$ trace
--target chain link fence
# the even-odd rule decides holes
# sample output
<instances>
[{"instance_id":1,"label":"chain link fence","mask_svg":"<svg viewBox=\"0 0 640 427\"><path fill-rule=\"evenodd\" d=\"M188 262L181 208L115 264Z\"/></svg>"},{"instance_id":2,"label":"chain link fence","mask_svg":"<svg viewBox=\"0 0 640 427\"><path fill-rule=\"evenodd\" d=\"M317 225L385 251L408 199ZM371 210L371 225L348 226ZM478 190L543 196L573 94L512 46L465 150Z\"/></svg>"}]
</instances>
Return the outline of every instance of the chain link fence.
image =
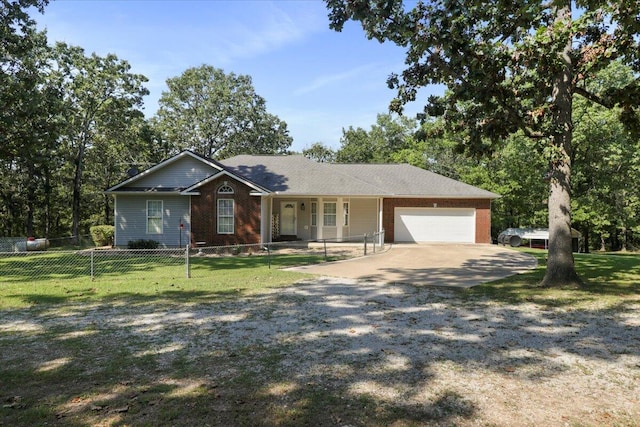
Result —
<instances>
[{"instance_id":1,"label":"chain link fence","mask_svg":"<svg viewBox=\"0 0 640 427\"><path fill-rule=\"evenodd\" d=\"M318 263L369 255L384 249L384 234L376 233L341 240L331 239L316 241L294 241L259 244L224 246L207 246L192 248L154 249L98 249L25 251L19 244L15 249L0 251L0 283L24 283L44 281L85 280L90 281L116 279L157 280L195 277L200 278L213 276L218 270L248 266L264 265L273 268Z\"/></svg>"}]
</instances>

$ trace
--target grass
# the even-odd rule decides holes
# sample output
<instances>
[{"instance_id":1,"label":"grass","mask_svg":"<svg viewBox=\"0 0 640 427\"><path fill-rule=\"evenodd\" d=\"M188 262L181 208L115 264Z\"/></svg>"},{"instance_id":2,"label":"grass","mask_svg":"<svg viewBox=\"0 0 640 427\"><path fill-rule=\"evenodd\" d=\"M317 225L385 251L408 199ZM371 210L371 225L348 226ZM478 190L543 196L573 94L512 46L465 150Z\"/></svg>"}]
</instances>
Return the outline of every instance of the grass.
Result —
<instances>
[{"instance_id":1,"label":"grass","mask_svg":"<svg viewBox=\"0 0 640 427\"><path fill-rule=\"evenodd\" d=\"M97 302L124 298L136 301L158 301L166 299L176 302L217 299L255 292L270 288L290 284L310 276L281 269L285 267L323 262L324 256L311 254L277 254L271 256L271 266L266 256L193 257L190 261L191 278L187 278L184 259L180 257L152 257L146 256L121 258L100 257L96 259L94 268L98 273L92 282L90 278L90 257L69 253L48 253L44 255L0 258L0 309L15 308L73 302Z\"/></svg>"},{"instance_id":2,"label":"grass","mask_svg":"<svg viewBox=\"0 0 640 427\"><path fill-rule=\"evenodd\" d=\"M287 344L269 345L247 342L232 348L207 346L207 337L219 333L215 320L172 341L153 331L165 329L160 315L187 312L192 306L206 307L213 317L221 305L234 302L239 297L290 284L308 276L279 269L285 266L322 261L322 257L313 255L277 255L272 258L272 268L259 256L196 258L192 259L192 278L186 280L182 264L161 265L147 261L129 263L126 272L116 264L92 282L82 272L85 267L72 264L37 281L22 270L30 259L0 260L0 314L5 320L0 322L0 426L62 425L75 426L98 425L282 425L391 425L402 426L423 425L430 420L439 425L456 425L456 419L473 419L475 407L455 390L443 391L421 406L399 405L352 393L338 381L324 383L325 377L318 377L317 381L298 382L286 372ZM624 310L626 304L640 301L640 256L633 254L614 255L608 254L576 255L576 267L587 283L583 290L545 289L538 286L544 272L545 252L525 250L537 258L542 266L528 273L454 293L454 305L458 296L468 300L488 300L496 304L536 303L548 307ZM128 315L139 311L139 318L152 323L119 320L112 324L82 323L82 310L110 312L126 306ZM251 316L252 306L248 303L239 315ZM10 323L17 313L28 313L17 317L28 320ZM51 254L51 259L64 260L61 254ZM29 321L38 318L39 327L31 326ZM66 315L80 323L65 322ZM296 306L292 298L284 307ZM623 419L618 425L633 425ZM192 353L191 345L199 348L196 354Z\"/></svg>"},{"instance_id":3,"label":"grass","mask_svg":"<svg viewBox=\"0 0 640 427\"><path fill-rule=\"evenodd\" d=\"M514 303L523 302L532 302L550 307L567 306L575 309L599 307L604 308L614 308L631 300L637 300L640 296L640 254L628 253L610 253L574 254L576 270L586 285L581 289L543 288L539 286L545 272L547 251L525 249L521 249L522 252L528 253L537 258L539 266L530 272L475 287L464 291L467 297L472 298L483 297L498 301Z\"/></svg>"}]
</instances>

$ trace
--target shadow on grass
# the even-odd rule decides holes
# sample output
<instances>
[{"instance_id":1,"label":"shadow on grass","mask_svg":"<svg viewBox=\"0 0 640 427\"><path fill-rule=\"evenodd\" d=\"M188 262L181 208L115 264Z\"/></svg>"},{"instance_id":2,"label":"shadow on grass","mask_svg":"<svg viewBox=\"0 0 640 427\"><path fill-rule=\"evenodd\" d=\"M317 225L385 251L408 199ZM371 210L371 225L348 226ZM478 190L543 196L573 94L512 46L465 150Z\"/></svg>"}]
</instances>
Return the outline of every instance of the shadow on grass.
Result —
<instances>
[{"instance_id":1,"label":"shadow on grass","mask_svg":"<svg viewBox=\"0 0 640 427\"><path fill-rule=\"evenodd\" d=\"M584 364L594 361L596 365L640 357L640 339L620 340L630 331L629 320L622 315L638 298L639 257L585 256L576 256L578 269L594 288L578 291L549 290L536 287L544 268L466 291L344 283L319 279L275 293L248 294L246 288L195 289L188 282L159 284L151 295L118 290L94 300L95 287L82 287L66 296L22 295L39 303L36 308L3 312L0 363L2 386L0 416L7 425L185 425L333 426L338 425L459 425L482 420L482 400L473 398L467 383L488 370L492 381L515 381L532 389L554 377L579 378L585 368L556 357L561 352ZM608 412L622 418L638 371L631 365L627 375L618 364L601 382L611 376L616 385L609 384L612 403L619 401L621 406ZM599 309L549 310L550 306L574 307L575 303L604 296L613 298L607 313ZM261 261L241 258L215 258L231 271ZM597 425L579 412L561 412L563 423ZM533 312L503 302L535 301L545 309ZM627 419L619 418L609 423L625 425ZM204 269L212 261L202 259ZM510 399L502 394L496 402Z\"/></svg>"},{"instance_id":2,"label":"shadow on grass","mask_svg":"<svg viewBox=\"0 0 640 427\"><path fill-rule=\"evenodd\" d=\"M57 311L54 306L3 315L1 373L4 401L19 397L0 408L0 415L7 425L187 425L333 426L338 425L456 425L481 418L480 402L466 393L466 382L487 370L496 378L511 377L522 383L534 385L547 378L579 375L580 371L551 355L560 351L587 361L607 362L640 355L640 342L621 342L619 338L629 327L620 316L604 316L597 310L586 313L532 313L513 306L469 305L457 299L458 292L410 287L393 288L371 284L346 284L317 280L284 291L233 298L234 290L215 293L200 291L163 289L155 297L117 293L96 304L70 304Z\"/></svg>"},{"instance_id":3,"label":"shadow on grass","mask_svg":"<svg viewBox=\"0 0 640 427\"><path fill-rule=\"evenodd\" d=\"M594 302L601 298L611 297L613 301L620 300L620 304L624 305L624 297L640 297L640 254L574 254L576 270L585 283L583 289L542 288L540 284L545 274L547 252L538 250L526 250L525 252L535 257L538 261L538 267L526 273L481 285L462 292L469 297L478 296L488 297L503 301L514 302L529 301L548 306L571 306L582 303Z\"/></svg>"}]
</instances>

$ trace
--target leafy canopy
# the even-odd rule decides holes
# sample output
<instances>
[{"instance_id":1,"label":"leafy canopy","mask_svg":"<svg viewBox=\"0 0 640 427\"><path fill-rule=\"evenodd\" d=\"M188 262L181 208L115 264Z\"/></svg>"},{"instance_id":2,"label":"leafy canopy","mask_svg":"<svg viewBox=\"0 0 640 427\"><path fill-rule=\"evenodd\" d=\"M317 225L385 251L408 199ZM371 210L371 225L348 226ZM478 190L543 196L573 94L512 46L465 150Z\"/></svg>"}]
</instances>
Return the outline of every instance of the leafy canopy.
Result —
<instances>
[{"instance_id":1,"label":"leafy canopy","mask_svg":"<svg viewBox=\"0 0 640 427\"><path fill-rule=\"evenodd\" d=\"M537 0L509 1L471 1L449 0L417 3L413 9L407 10L401 0L327 0L332 29L341 30L348 19L360 21L368 37L383 41L391 41L407 48L406 68L400 75L392 74L388 81L389 86L397 89L398 95L391 105L392 110L401 111L404 104L415 100L419 88L432 84L446 84L448 91L445 96L430 96L423 112L436 116L444 115L450 127L468 132L468 148L472 151L484 151L483 137L498 142L519 129L532 138L548 137L557 131L558 124L554 119L554 80L566 65L560 56L568 39L573 40L570 55L573 92L609 107L619 106L621 115L628 125L637 125L637 115L633 112L640 97L640 86L637 79L622 87L610 87L592 91L588 84L589 79L613 61L622 61L640 72L640 48L638 37L640 30L639 3L635 0L615 1L581 0L574 2L573 19L558 19L558 8L569 5L568 1L549 2Z\"/></svg>"},{"instance_id":2,"label":"leafy canopy","mask_svg":"<svg viewBox=\"0 0 640 427\"><path fill-rule=\"evenodd\" d=\"M255 93L250 76L231 73L225 74L223 70L207 65L188 69L181 75L167 80L168 90L163 93L160 99L160 107L157 114L157 121L159 128L166 138L180 149L191 149L204 156L221 158L241 154L271 154L285 152L292 142L285 122L267 112L265 99Z\"/></svg>"}]
</instances>

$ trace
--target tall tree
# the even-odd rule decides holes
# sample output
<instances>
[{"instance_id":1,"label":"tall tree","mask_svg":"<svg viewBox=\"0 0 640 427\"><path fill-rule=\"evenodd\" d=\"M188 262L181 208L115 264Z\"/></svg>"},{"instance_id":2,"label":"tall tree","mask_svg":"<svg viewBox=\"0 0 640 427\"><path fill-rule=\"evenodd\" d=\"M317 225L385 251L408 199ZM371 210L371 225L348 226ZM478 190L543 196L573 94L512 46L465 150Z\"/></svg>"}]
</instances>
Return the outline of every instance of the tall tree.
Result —
<instances>
[{"instance_id":1,"label":"tall tree","mask_svg":"<svg viewBox=\"0 0 640 427\"><path fill-rule=\"evenodd\" d=\"M191 149L207 157L221 158L243 153L262 154L283 153L292 144L292 138L288 135L287 125L276 116L267 112L265 99L255 93L250 76L231 73L225 74L223 70L206 65L188 69L180 76L167 79L168 91L163 92L159 102L160 106L157 115L157 122L165 137L179 149Z\"/></svg>"},{"instance_id":2,"label":"tall tree","mask_svg":"<svg viewBox=\"0 0 640 427\"><path fill-rule=\"evenodd\" d=\"M620 107L621 119L631 128L639 129L635 109L640 99L640 84L637 78L626 87L609 87L597 93L590 91L586 82L613 61L620 61L640 72L640 3L636 0L605 1L601 0L526 0L517 2L478 0L445 0L434 2L419 2L408 11L401 0L325 0L329 9L330 27L340 31L348 20L360 21L368 37L383 41L388 40L407 48L407 69L400 75L391 75L388 82L399 94L390 107L401 112L403 104L416 100L418 88L435 83L447 85L445 96L430 96L425 107L426 114L444 116L449 127L465 131L467 135L464 145L470 153L488 152L502 143L507 135L520 131L537 142L549 161L548 179L550 191L548 202L550 238L547 268L542 284L546 286L580 286L582 282L575 270L571 241L571 187L573 119L572 112L574 97L582 96L607 108Z\"/></svg>"},{"instance_id":3,"label":"tall tree","mask_svg":"<svg viewBox=\"0 0 640 427\"><path fill-rule=\"evenodd\" d=\"M416 131L417 125L416 121L403 116L388 114L378 114L376 123L368 131L360 127L343 129L343 135L341 139L341 146L336 155L337 162L345 163L380 163L394 161L392 154L411 145L414 132Z\"/></svg>"},{"instance_id":4,"label":"tall tree","mask_svg":"<svg viewBox=\"0 0 640 427\"><path fill-rule=\"evenodd\" d=\"M36 10L42 13L48 0L0 0L0 179L3 184L0 188L0 221L3 225L2 233L6 235L23 235L48 234L52 226L51 205L52 196L51 173L56 167L57 136L62 124L60 94L58 88L48 80L51 69L51 50L47 44L46 33L36 31L36 25L29 15L30 11Z\"/></svg>"},{"instance_id":5,"label":"tall tree","mask_svg":"<svg viewBox=\"0 0 640 427\"><path fill-rule=\"evenodd\" d=\"M574 135L575 157L574 190L572 203L575 222L585 238L585 250L589 250L589 244L594 243L596 248L627 249L627 237L632 237L632 231L640 229L640 141L624 128L617 119L620 112L615 109L607 109L587 99L579 99L574 104ZM624 87L635 79L632 71L616 62L599 73L589 84L590 91L600 91L602 87Z\"/></svg>"},{"instance_id":6,"label":"tall tree","mask_svg":"<svg viewBox=\"0 0 640 427\"><path fill-rule=\"evenodd\" d=\"M47 49L45 33L36 31L35 23L28 14L28 8L33 7L42 12L48 0L0 0L0 159L11 159L24 149L30 149L29 141L34 130L34 118L39 118L42 114L41 96L40 92L42 51Z\"/></svg>"},{"instance_id":7,"label":"tall tree","mask_svg":"<svg viewBox=\"0 0 640 427\"><path fill-rule=\"evenodd\" d=\"M72 196L71 200L72 216L71 233L76 237L80 235L83 174L85 169L85 158L88 150L92 149L100 133L112 135L118 133L124 136L131 121L142 116L142 99L148 92L143 83L147 81L146 77L131 73L129 64L112 54L102 57L94 53L87 56L82 48L60 43L55 46L57 70L56 77L63 96L66 124L61 137L66 145L71 175Z\"/></svg>"}]
</instances>

